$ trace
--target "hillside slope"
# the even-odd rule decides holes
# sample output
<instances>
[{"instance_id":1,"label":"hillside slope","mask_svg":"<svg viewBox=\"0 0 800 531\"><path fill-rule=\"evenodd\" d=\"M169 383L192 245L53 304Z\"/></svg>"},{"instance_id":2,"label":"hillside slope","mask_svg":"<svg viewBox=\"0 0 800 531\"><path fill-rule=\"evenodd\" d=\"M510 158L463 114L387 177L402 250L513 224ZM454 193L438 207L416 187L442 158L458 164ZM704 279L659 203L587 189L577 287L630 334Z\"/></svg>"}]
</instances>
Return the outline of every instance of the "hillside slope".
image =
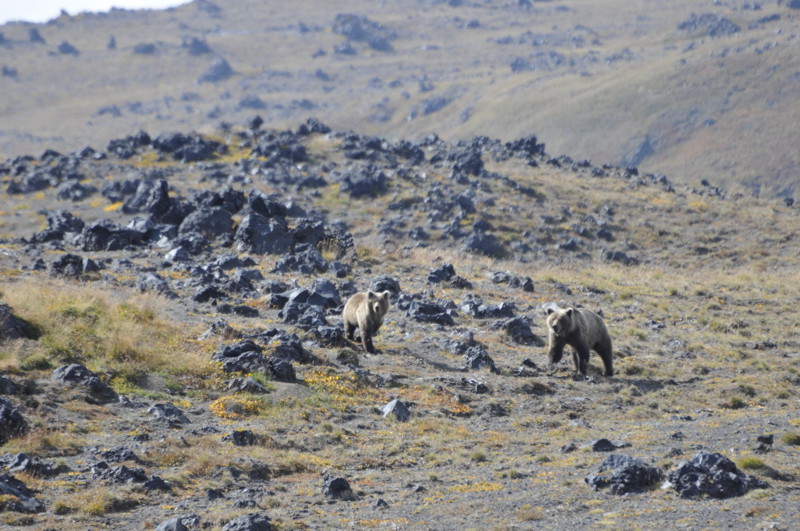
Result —
<instances>
[{"instance_id":1,"label":"hillside slope","mask_svg":"<svg viewBox=\"0 0 800 531\"><path fill-rule=\"evenodd\" d=\"M39 529L154 528L169 520L174 528L273 529L392 528L410 529L649 528L657 521L692 529L790 529L797 520L800 435L797 323L798 289L796 207L788 202L732 194L706 183L687 187L657 175L551 156L533 136L506 143L483 136L469 142L391 140L331 129L314 119L290 130L265 128L257 118L207 135L135 133L68 156L52 151L0 163L0 452L2 525ZM604 377L594 354L587 376L574 375L570 358L548 369L542 312L554 304L602 311L614 342L614 377ZM391 307L369 356L343 337L340 315L346 297L366 289L391 291Z\"/></svg>"},{"instance_id":2,"label":"hillside slope","mask_svg":"<svg viewBox=\"0 0 800 531\"><path fill-rule=\"evenodd\" d=\"M321 3L307 0L268 6L252 0L233 0L222 5L203 0L162 12L113 10L110 14L64 15L44 25L10 24L0 27L3 73L0 79L0 154L10 157L51 148L74 151L141 128L155 134L180 130L212 131L222 120L240 124L256 111L273 127L290 127L314 115L340 130L355 130L392 139L421 138L433 132L455 141L483 134L507 141L535 133L547 140L551 152L664 174L677 182L697 184L702 179L727 187L744 186L749 194L793 196L798 166L798 60L797 11L786 2L722 3L575 0L571 2L447 2L432 0ZM230 70L212 71L222 58Z\"/></svg>"}]
</instances>

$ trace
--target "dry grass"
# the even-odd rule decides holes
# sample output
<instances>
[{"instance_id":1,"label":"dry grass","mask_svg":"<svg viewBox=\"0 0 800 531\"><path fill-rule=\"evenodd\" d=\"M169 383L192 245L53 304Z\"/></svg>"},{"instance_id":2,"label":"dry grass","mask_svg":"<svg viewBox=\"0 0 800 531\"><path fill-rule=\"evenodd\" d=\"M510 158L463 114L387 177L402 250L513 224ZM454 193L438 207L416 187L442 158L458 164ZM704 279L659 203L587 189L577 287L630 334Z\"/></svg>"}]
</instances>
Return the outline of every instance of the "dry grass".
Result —
<instances>
[{"instance_id":1,"label":"dry grass","mask_svg":"<svg viewBox=\"0 0 800 531\"><path fill-rule=\"evenodd\" d=\"M165 300L157 295L108 290L95 286L50 280L29 280L5 283L2 288L3 300L12 306L17 315L33 324L41 333L40 346L31 352L27 349L5 350L2 362L7 368L18 368L30 370L49 369L68 363L83 363L95 371L109 374L112 380L116 378L135 384L142 375L152 374L173 375L199 381L210 376L216 370L209 362L203 347L192 339L192 331L168 320Z\"/></svg>"}]
</instances>

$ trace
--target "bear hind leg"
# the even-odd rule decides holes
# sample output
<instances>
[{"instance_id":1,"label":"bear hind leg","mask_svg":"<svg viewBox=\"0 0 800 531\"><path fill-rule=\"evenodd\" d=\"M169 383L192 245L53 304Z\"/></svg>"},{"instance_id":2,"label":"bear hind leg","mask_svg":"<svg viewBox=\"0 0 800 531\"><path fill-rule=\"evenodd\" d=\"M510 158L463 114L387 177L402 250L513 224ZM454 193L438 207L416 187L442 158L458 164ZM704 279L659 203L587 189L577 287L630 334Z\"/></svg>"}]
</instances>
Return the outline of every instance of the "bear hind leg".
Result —
<instances>
[{"instance_id":1,"label":"bear hind leg","mask_svg":"<svg viewBox=\"0 0 800 531\"><path fill-rule=\"evenodd\" d=\"M604 341L599 343L595 346L595 350L601 358L605 369L604 376L613 376L613 356L611 342L609 341Z\"/></svg>"}]
</instances>

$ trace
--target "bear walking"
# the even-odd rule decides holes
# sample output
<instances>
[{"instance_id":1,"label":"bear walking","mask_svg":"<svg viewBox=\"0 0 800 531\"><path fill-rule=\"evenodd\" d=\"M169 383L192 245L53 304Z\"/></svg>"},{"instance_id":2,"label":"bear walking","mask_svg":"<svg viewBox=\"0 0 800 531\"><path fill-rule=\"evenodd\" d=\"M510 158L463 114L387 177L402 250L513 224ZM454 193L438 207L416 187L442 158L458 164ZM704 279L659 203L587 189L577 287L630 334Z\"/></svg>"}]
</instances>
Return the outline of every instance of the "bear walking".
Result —
<instances>
[{"instance_id":1,"label":"bear walking","mask_svg":"<svg viewBox=\"0 0 800 531\"><path fill-rule=\"evenodd\" d=\"M581 310L570 307L566 309L558 309L548 308L546 313L549 338L548 358L551 371L562 358L564 346L568 345L572 347L575 372L583 375L587 373L590 350L594 350L602 359L605 369L605 376L613 376L612 342L607 328L603 319L597 314L588 310Z\"/></svg>"},{"instance_id":2,"label":"bear walking","mask_svg":"<svg viewBox=\"0 0 800 531\"><path fill-rule=\"evenodd\" d=\"M347 338L353 341L356 327L358 328L364 350L368 353L375 353L372 338L378 331L389 308L389 291L378 293L368 291L357 293L350 298L345 305L343 312L344 331Z\"/></svg>"}]
</instances>

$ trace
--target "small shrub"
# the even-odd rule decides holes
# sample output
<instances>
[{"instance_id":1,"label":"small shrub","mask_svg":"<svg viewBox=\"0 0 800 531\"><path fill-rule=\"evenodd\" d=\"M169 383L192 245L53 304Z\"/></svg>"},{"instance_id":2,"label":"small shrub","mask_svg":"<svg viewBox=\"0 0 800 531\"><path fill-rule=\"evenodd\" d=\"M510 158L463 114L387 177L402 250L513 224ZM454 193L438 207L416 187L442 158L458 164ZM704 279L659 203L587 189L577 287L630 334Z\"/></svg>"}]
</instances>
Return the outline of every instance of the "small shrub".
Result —
<instances>
[{"instance_id":1,"label":"small shrub","mask_svg":"<svg viewBox=\"0 0 800 531\"><path fill-rule=\"evenodd\" d=\"M795 432L790 433L786 433L781 437L781 441L785 444L792 446L800 446L800 434Z\"/></svg>"},{"instance_id":2,"label":"small shrub","mask_svg":"<svg viewBox=\"0 0 800 531\"><path fill-rule=\"evenodd\" d=\"M721 404L721 407L727 409L739 409L746 408L748 405L742 398L737 396L732 396L728 401Z\"/></svg>"},{"instance_id":3,"label":"small shrub","mask_svg":"<svg viewBox=\"0 0 800 531\"><path fill-rule=\"evenodd\" d=\"M24 370L28 371L37 370L49 370L54 368L54 365L46 355L42 353L38 353L27 357L21 362L20 367Z\"/></svg>"},{"instance_id":4,"label":"small shrub","mask_svg":"<svg viewBox=\"0 0 800 531\"><path fill-rule=\"evenodd\" d=\"M737 460L737 466L744 470L755 470L767 468L765 464L761 459L754 457L745 457Z\"/></svg>"},{"instance_id":5,"label":"small shrub","mask_svg":"<svg viewBox=\"0 0 800 531\"><path fill-rule=\"evenodd\" d=\"M485 453L481 451L475 451L470 455L470 459L475 462L478 463L489 461Z\"/></svg>"}]
</instances>

